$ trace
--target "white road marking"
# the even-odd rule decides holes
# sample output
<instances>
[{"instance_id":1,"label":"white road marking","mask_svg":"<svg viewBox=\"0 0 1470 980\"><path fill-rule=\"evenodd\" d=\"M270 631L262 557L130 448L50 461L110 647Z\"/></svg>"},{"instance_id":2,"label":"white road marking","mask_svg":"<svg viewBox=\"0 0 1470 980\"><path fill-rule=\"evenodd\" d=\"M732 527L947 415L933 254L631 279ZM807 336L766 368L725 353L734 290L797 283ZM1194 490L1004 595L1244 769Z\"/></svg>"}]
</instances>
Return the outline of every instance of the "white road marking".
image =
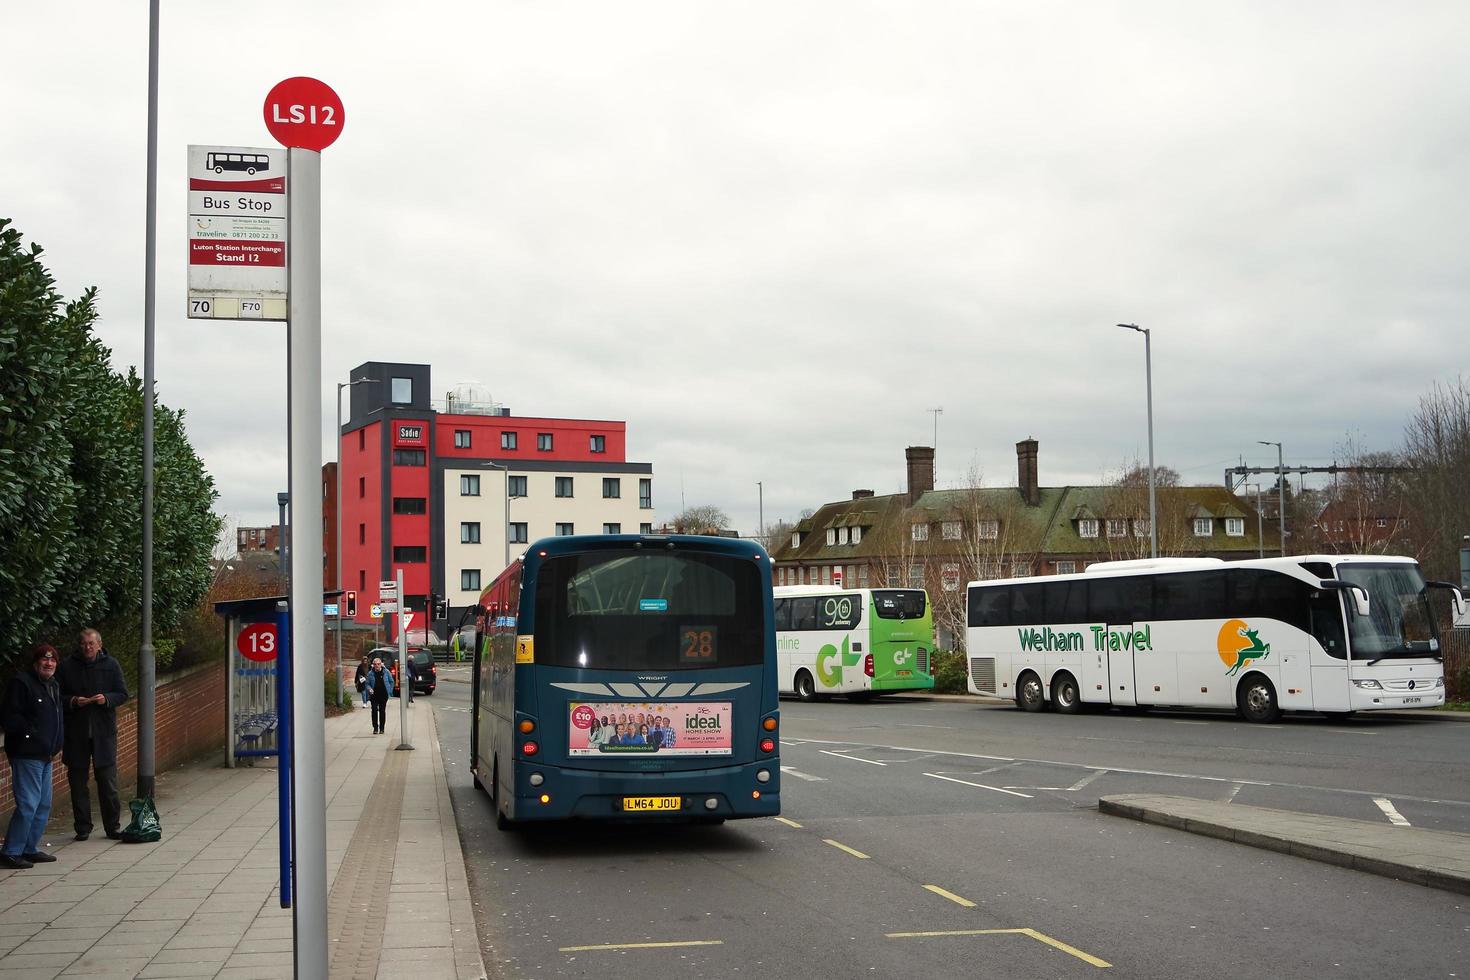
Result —
<instances>
[{"instance_id":1,"label":"white road marking","mask_svg":"<svg viewBox=\"0 0 1470 980\"><path fill-rule=\"evenodd\" d=\"M875 761L853 756L849 756L842 753L825 750L819 750L822 754L847 759L851 761L857 761L877 766L886 766L887 763Z\"/></svg>"},{"instance_id":2,"label":"white road marking","mask_svg":"<svg viewBox=\"0 0 1470 980\"><path fill-rule=\"evenodd\" d=\"M785 774L807 781L826 781L825 777L819 777L801 772L792 767L786 766L781 766L780 771Z\"/></svg>"},{"instance_id":3,"label":"white road marking","mask_svg":"<svg viewBox=\"0 0 1470 980\"><path fill-rule=\"evenodd\" d=\"M1242 788L1242 784L1238 783L1234 783L1221 802L1230 803L1231 804Z\"/></svg>"},{"instance_id":4,"label":"white road marking","mask_svg":"<svg viewBox=\"0 0 1470 980\"><path fill-rule=\"evenodd\" d=\"M1346 734L1359 735L1376 736L1380 734L1378 731L1371 731L1351 729L1320 729L1323 731L1339 734Z\"/></svg>"},{"instance_id":5,"label":"white road marking","mask_svg":"<svg viewBox=\"0 0 1470 980\"><path fill-rule=\"evenodd\" d=\"M1173 723L1184 725L1206 725L1211 724L1210 722L1200 721L1176 720Z\"/></svg>"},{"instance_id":6,"label":"white road marking","mask_svg":"<svg viewBox=\"0 0 1470 980\"><path fill-rule=\"evenodd\" d=\"M1024 793L1014 791L1004 788L981 784L926 771L925 775L930 777L1005 794L1029 799L1034 797Z\"/></svg>"},{"instance_id":7,"label":"white road marking","mask_svg":"<svg viewBox=\"0 0 1470 980\"><path fill-rule=\"evenodd\" d=\"M1411 826L1410 822L1399 813L1391 801L1385 798L1375 798L1374 802L1394 826L1399 826L1406 827Z\"/></svg>"},{"instance_id":8,"label":"white road marking","mask_svg":"<svg viewBox=\"0 0 1470 980\"><path fill-rule=\"evenodd\" d=\"M1067 788L1066 791L1071 792L1079 791L1104 774L1109 770L1104 769L1100 769L1083 778Z\"/></svg>"}]
</instances>

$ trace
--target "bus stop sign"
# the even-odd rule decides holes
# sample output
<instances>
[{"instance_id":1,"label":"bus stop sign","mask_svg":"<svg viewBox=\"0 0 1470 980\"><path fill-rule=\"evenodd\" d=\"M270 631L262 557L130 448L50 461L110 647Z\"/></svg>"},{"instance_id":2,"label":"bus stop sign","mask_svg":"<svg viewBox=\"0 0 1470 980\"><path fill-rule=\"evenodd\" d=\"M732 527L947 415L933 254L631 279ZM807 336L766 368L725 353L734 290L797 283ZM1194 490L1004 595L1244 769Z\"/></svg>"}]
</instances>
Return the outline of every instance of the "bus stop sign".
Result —
<instances>
[{"instance_id":1,"label":"bus stop sign","mask_svg":"<svg viewBox=\"0 0 1470 980\"><path fill-rule=\"evenodd\" d=\"M298 76L279 81L268 93L263 107L264 121L269 131L283 146L319 151L331 145L339 136L346 120L342 101L328 85L312 77Z\"/></svg>"}]
</instances>

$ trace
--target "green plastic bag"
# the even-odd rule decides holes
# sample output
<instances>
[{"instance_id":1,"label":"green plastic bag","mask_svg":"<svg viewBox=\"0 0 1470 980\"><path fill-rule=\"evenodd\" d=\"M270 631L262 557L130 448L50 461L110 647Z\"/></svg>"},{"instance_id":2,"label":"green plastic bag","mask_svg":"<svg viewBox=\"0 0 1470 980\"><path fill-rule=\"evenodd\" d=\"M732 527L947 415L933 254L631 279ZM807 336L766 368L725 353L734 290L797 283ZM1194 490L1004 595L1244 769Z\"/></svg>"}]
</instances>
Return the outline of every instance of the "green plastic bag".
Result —
<instances>
[{"instance_id":1,"label":"green plastic bag","mask_svg":"<svg viewBox=\"0 0 1470 980\"><path fill-rule=\"evenodd\" d=\"M129 804L132 815L132 822L120 833L121 841L125 843L134 843L157 842L161 837L161 823L153 799L151 797L131 800Z\"/></svg>"}]
</instances>

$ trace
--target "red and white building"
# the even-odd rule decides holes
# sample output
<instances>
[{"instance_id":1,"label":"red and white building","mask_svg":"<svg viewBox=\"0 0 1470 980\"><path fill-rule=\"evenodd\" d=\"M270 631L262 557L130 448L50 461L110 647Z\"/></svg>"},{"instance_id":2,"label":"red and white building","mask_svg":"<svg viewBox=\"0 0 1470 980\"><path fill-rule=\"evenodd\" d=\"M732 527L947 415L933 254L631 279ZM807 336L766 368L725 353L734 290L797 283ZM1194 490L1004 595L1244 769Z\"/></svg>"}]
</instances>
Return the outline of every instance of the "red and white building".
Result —
<instances>
[{"instance_id":1,"label":"red and white building","mask_svg":"<svg viewBox=\"0 0 1470 980\"><path fill-rule=\"evenodd\" d=\"M654 523L651 464L626 461L626 422L513 416L506 407L451 398L452 413L432 408L429 365L369 362L352 369L348 380L370 379L351 387L350 414L340 433L342 542L342 588L357 591L356 621L370 622L380 583L403 571L405 608L416 613L412 628L420 628L430 595L448 598L450 629L482 590L530 542L544 536L589 533L651 533ZM326 554L335 555L335 522L327 522ZM335 481L323 479L329 514L334 507Z\"/></svg>"}]
</instances>

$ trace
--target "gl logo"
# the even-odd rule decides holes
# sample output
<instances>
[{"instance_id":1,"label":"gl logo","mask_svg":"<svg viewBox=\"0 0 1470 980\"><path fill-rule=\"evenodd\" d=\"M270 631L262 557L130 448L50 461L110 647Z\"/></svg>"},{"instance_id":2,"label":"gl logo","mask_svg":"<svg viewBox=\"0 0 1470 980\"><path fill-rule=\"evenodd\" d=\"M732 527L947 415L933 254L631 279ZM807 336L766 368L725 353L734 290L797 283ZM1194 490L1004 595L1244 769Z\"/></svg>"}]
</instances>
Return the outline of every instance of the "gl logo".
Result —
<instances>
[{"instance_id":1,"label":"gl logo","mask_svg":"<svg viewBox=\"0 0 1470 980\"><path fill-rule=\"evenodd\" d=\"M909 663L913 656L911 651L904 649L896 652L893 657L893 662L896 667L901 667Z\"/></svg>"}]
</instances>

